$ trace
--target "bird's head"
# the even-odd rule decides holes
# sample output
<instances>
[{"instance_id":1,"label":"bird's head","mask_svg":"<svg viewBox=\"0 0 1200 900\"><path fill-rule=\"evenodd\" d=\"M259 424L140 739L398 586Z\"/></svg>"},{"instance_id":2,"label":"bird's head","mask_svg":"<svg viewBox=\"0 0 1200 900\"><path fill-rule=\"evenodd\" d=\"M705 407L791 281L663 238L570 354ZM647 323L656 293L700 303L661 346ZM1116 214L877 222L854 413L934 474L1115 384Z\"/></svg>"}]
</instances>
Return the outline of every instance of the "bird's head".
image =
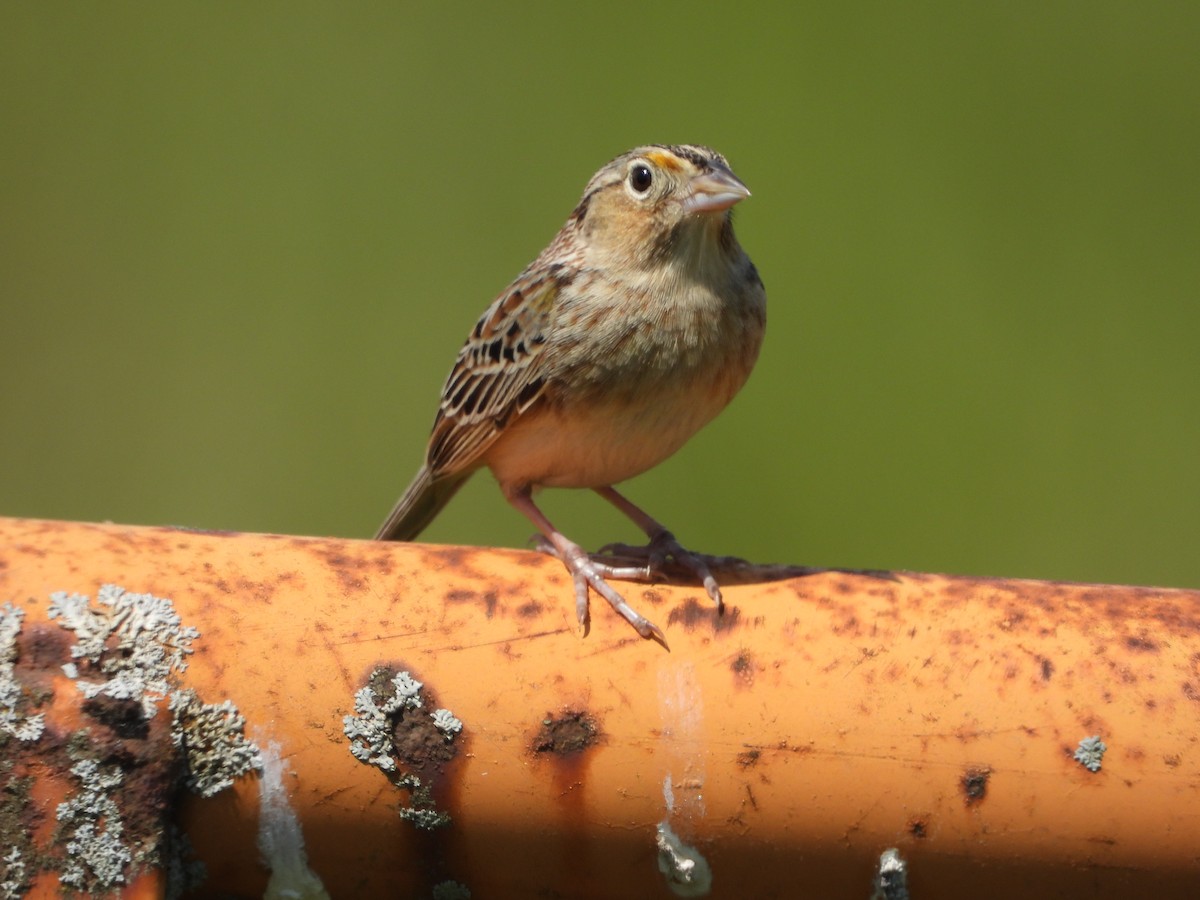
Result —
<instances>
[{"instance_id":1,"label":"bird's head","mask_svg":"<svg viewBox=\"0 0 1200 900\"><path fill-rule=\"evenodd\" d=\"M680 253L707 255L713 248L736 252L731 223L731 207L751 194L745 185L732 171L724 156L709 148L695 145L649 145L633 149L609 162L590 181L573 216L590 248L620 255L627 264L653 264L665 254Z\"/></svg>"}]
</instances>

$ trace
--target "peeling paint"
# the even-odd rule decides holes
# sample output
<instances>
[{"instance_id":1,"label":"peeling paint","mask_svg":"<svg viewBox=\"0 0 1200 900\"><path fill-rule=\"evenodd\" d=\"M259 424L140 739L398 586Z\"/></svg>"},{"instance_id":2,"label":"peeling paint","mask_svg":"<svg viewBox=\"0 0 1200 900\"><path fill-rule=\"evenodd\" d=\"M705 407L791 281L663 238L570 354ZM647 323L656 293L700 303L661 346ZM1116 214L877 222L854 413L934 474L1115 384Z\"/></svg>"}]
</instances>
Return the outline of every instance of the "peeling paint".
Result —
<instances>
[{"instance_id":1,"label":"peeling paint","mask_svg":"<svg viewBox=\"0 0 1200 900\"><path fill-rule=\"evenodd\" d=\"M329 895L320 879L309 867L300 823L290 804L287 790L283 783L283 777L289 770L289 762L282 757L282 747L278 742L268 741L262 748L262 773L259 783L260 808L259 817L258 846L271 873L263 900L328 900Z\"/></svg>"},{"instance_id":2,"label":"peeling paint","mask_svg":"<svg viewBox=\"0 0 1200 900\"><path fill-rule=\"evenodd\" d=\"M659 672L658 685L659 707L662 724L662 737L665 743L663 757L667 765L666 779L678 789L679 796L671 795L667 816L677 816L685 820L702 820L705 814L704 791L706 776L704 763L703 696L692 662L679 663L667 663ZM681 769L682 775L674 775Z\"/></svg>"},{"instance_id":3,"label":"peeling paint","mask_svg":"<svg viewBox=\"0 0 1200 900\"><path fill-rule=\"evenodd\" d=\"M870 900L909 900L910 895L907 886L907 864L895 847L882 852L879 860L874 881L874 890Z\"/></svg>"},{"instance_id":4,"label":"peeling paint","mask_svg":"<svg viewBox=\"0 0 1200 900\"><path fill-rule=\"evenodd\" d=\"M685 843L672 828L671 821L678 818L686 823L703 820L705 814L704 791L705 781L703 719L704 713L702 692L692 662L667 662L658 673L658 693L664 751L662 755L668 767L663 780L663 799L666 815L657 827L658 866L672 892L681 897L705 896L712 888L712 871L707 861L696 848ZM682 770L683 778L673 776L672 769Z\"/></svg>"},{"instance_id":5,"label":"peeling paint","mask_svg":"<svg viewBox=\"0 0 1200 900\"><path fill-rule=\"evenodd\" d=\"M698 849L683 842L665 821L657 825L656 844L658 855L658 868L665 878L668 887L677 897L700 897L708 894L712 888L712 871L710 865Z\"/></svg>"}]
</instances>

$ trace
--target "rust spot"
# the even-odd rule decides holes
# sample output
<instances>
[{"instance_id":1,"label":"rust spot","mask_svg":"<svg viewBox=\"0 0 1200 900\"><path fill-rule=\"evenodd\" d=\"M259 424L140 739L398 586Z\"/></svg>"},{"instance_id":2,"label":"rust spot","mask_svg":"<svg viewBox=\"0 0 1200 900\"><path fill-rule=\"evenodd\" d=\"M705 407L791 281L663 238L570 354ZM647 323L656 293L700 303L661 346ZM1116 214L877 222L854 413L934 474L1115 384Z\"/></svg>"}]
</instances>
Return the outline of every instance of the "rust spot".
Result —
<instances>
[{"instance_id":1,"label":"rust spot","mask_svg":"<svg viewBox=\"0 0 1200 900\"><path fill-rule=\"evenodd\" d=\"M758 805L750 784L746 783L744 786L747 796L748 801L752 809L756 811L758 810Z\"/></svg>"},{"instance_id":2,"label":"rust spot","mask_svg":"<svg viewBox=\"0 0 1200 900\"><path fill-rule=\"evenodd\" d=\"M62 628L45 624L37 624L23 629L18 638L18 669L43 670L56 669L71 659L69 649L72 642L70 634Z\"/></svg>"},{"instance_id":3,"label":"rust spot","mask_svg":"<svg viewBox=\"0 0 1200 900\"><path fill-rule=\"evenodd\" d=\"M688 597L683 603L670 611L667 621L669 626L678 624L690 631L703 622L711 622L715 632L731 630L740 624L740 608L726 606L723 614L718 614L717 609L711 602L702 603L694 597Z\"/></svg>"},{"instance_id":4,"label":"rust spot","mask_svg":"<svg viewBox=\"0 0 1200 900\"><path fill-rule=\"evenodd\" d=\"M736 758L736 762L739 767L743 769L747 769L756 765L761 755L761 751L757 748L751 748L738 753Z\"/></svg>"},{"instance_id":5,"label":"rust spot","mask_svg":"<svg viewBox=\"0 0 1200 900\"><path fill-rule=\"evenodd\" d=\"M752 654L748 651L742 649L731 663L731 669L738 682L745 686L749 686L753 684L756 668Z\"/></svg>"},{"instance_id":6,"label":"rust spot","mask_svg":"<svg viewBox=\"0 0 1200 900\"><path fill-rule=\"evenodd\" d=\"M719 632L731 630L737 627L741 624L741 611L739 607L726 604L718 616L715 625L715 630Z\"/></svg>"},{"instance_id":7,"label":"rust spot","mask_svg":"<svg viewBox=\"0 0 1200 900\"><path fill-rule=\"evenodd\" d=\"M539 552L519 554L516 558L518 565L529 568L538 568L545 564L553 561L551 557Z\"/></svg>"},{"instance_id":8,"label":"rust spot","mask_svg":"<svg viewBox=\"0 0 1200 900\"><path fill-rule=\"evenodd\" d=\"M132 699L119 699L99 694L83 701L82 710L89 716L110 728L119 738L134 739L144 739L149 734L149 721L145 718L141 703Z\"/></svg>"},{"instance_id":9,"label":"rust spot","mask_svg":"<svg viewBox=\"0 0 1200 900\"><path fill-rule=\"evenodd\" d=\"M664 598L661 592L652 588L650 589L646 589L641 592L641 598L653 605L657 606L662 604Z\"/></svg>"},{"instance_id":10,"label":"rust spot","mask_svg":"<svg viewBox=\"0 0 1200 900\"><path fill-rule=\"evenodd\" d=\"M493 618L498 604L498 594L494 591L488 591L483 594L469 589L454 589L446 592L445 599L447 603L482 603L485 608L485 614L488 619Z\"/></svg>"},{"instance_id":11,"label":"rust spot","mask_svg":"<svg viewBox=\"0 0 1200 900\"><path fill-rule=\"evenodd\" d=\"M1182 761L1180 756L1176 754L1177 755L1170 755L1164 756L1163 760L1164 764L1171 768L1176 768L1180 765Z\"/></svg>"},{"instance_id":12,"label":"rust spot","mask_svg":"<svg viewBox=\"0 0 1200 900\"><path fill-rule=\"evenodd\" d=\"M370 559L364 560L364 563L373 566L378 575L386 577L393 574L395 569L395 558L389 553L381 553ZM295 577L295 573L285 573L280 576L280 581L292 581Z\"/></svg>"},{"instance_id":13,"label":"rust spot","mask_svg":"<svg viewBox=\"0 0 1200 900\"><path fill-rule=\"evenodd\" d=\"M1050 681L1055 671L1055 666L1051 660L1045 657L1038 657L1039 661L1042 681Z\"/></svg>"},{"instance_id":14,"label":"rust spot","mask_svg":"<svg viewBox=\"0 0 1200 900\"><path fill-rule=\"evenodd\" d=\"M1196 702L1200 702L1200 689L1198 689L1196 685L1189 681L1187 681L1182 684L1182 692L1187 699Z\"/></svg>"},{"instance_id":15,"label":"rust spot","mask_svg":"<svg viewBox=\"0 0 1200 900\"><path fill-rule=\"evenodd\" d=\"M835 635L841 635L845 633L858 634L858 618L854 615L850 613L842 622L832 625L832 630Z\"/></svg>"},{"instance_id":16,"label":"rust spot","mask_svg":"<svg viewBox=\"0 0 1200 900\"><path fill-rule=\"evenodd\" d=\"M915 839L920 840L928 837L929 822L929 818L928 814L920 814L909 818L906 824L906 828L909 835Z\"/></svg>"},{"instance_id":17,"label":"rust spot","mask_svg":"<svg viewBox=\"0 0 1200 900\"><path fill-rule=\"evenodd\" d=\"M1013 609L1006 610L1006 616L999 624L1000 629L1004 631L1011 631L1023 624L1027 617L1025 613L1019 610Z\"/></svg>"},{"instance_id":18,"label":"rust spot","mask_svg":"<svg viewBox=\"0 0 1200 900\"><path fill-rule=\"evenodd\" d=\"M681 605L670 611L668 618L668 625L682 625L686 630L691 630L699 623L711 618L715 620L715 608L701 605L695 598L689 597Z\"/></svg>"},{"instance_id":19,"label":"rust spot","mask_svg":"<svg viewBox=\"0 0 1200 900\"><path fill-rule=\"evenodd\" d=\"M335 574L343 591L350 593L355 593L363 589L366 583L359 573L369 568L360 557L333 549L336 545L317 542L310 547L310 552L321 559Z\"/></svg>"},{"instance_id":20,"label":"rust spot","mask_svg":"<svg viewBox=\"0 0 1200 900\"><path fill-rule=\"evenodd\" d=\"M1157 643L1151 639L1142 635L1137 636L1126 636L1125 643L1128 649L1137 652L1156 652L1159 648Z\"/></svg>"},{"instance_id":21,"label":"rust spot","mask_svg":"<svg viewBox=\"0 0 1200 900\"><path fill-rule=\"evenodd\" d=\"M455 740L447 740L445 735L435 724L431 711L440 707L436 692L410 667L404 664L395 663L374 667L366 682L376 697L387 697L392 691L392 680L400 671L405 671L422 684L420 692L423 706L415 710L401 709L389 715L395 758L410 770L421 770L425 776L441 773L442 768L457 756L464 743L461 733Z\"/></svg>"},{"instance_id":22,"label":"rust spot","mask_svg":"<svg viewBox=\"0 0 1200 900\"><path fill-rule=\"evenodd\" d=\"M532 743L531 749L536 754L550 754L562 757L578 754L597 743L601 735L598 723L588 713L578 710L568 710L557 716L547 713Z\"/></svg>"},{"instance_id":23,"label":"rust spot","mask_svg":"<svg viewBox=\"0 0 1200 900\"><path fill-rule=\"evenodd\" d=\"M453 735L444 727L439 729L432 711L440 707L435 690L411 667L399 661L375 666L366 679L366 687L377 701L397 696L395 678L402 671L419 684L419 705L415 709L410 701L396 705L400 707L385 713L391 739L390 755L394 760L394 767L386 768L373 761L394 788L400 792L400 816L414 824L421 851L418 857L422 877L431 885L446 878L445 828L460 807L461 780L456 770L467 746L465 733L460 731ZM404 690L410 700L413 687L410 683ZM421 894L428 895L429 886Z\"/></svg>"},{"instance_id":24,"label":"rust spot","mask_svg":"<svg viewBox=\"0 0 1200 900\"><path fill-rule=\"evenodd\" d=\"M397 758L407 766L413 769L423 770L428 767L439 768L454 759L459 749L459 741L447 741L444 734L437 728L431 716L406 714L398 718L393 727L393 741Z\"/></svg>"},{"instance_id":25,"label":"rust spot","mask_svg":"<svg viewBox=\"0 0 1200 900\"><path fill-rule=\"evenodd\" d=\"M966 769L960 779L960 787L967 805L972 806L982 801L986 796L988 784L992 771L990 767L980 766L971 766Z\"/></svg>"},{"instance_id":26,"label":"rust spot","mask_svg":"<svg viewBox=\"0 0 1200 900\"><path fill-rule=\"evenodd\" d=\"M535 618L543 612L544 607L537 600L531 600L517 607L516 612L517 616L521 618Z\"/></svg>"}]
</instances>

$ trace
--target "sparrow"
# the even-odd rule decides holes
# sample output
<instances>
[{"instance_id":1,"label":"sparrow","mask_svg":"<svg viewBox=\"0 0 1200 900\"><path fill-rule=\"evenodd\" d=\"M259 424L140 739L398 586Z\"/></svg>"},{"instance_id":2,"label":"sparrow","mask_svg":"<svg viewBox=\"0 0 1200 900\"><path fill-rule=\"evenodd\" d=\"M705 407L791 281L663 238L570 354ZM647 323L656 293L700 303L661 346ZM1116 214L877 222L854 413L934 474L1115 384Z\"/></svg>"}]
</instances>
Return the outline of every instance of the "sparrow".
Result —
<instances>
[{"instance_id":1,"label":"sparrow","mask_svg":"<svg viewBox=\"0 0 1200 900\"><path fill-rule=\"evenodd\" d=\"M473 327L445 382L423 465L378 531L376 540L414 540L474 472L488 467L507 500L538 528L542 548L560 559L574 580L577 617L585 634L589 625L588 590L597 592L644 637L667 644L662 630L633 609L606 579L656 580L669 559L696 576L720 611L722 595L705 559L684 549L670 531L612 487L665 461L728 404L746 381L757 358L765 329L765 289L756 269L734 236L732 208L751 194L720 153L699 145L646 145L628 151L603 166L589 181L580 201L548 246L492 303ZM635 558L645 565L621 565L591 556L560 532L534 503L534 491L541 488L591 488L632 520L650 540ZM635 548L610 544L625 556Z\"/></svg>"}]
</instances>

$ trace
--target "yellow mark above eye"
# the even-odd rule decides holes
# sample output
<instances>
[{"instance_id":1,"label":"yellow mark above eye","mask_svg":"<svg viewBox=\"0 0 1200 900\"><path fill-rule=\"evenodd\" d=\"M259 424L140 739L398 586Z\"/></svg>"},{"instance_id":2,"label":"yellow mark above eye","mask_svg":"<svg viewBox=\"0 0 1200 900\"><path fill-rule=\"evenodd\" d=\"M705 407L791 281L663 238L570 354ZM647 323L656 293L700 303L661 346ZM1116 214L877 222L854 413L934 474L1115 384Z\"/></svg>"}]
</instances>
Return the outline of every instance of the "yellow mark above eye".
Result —
<instances>
[{"instance_id":1,"label":"yellow mark above eye","mask_svg":"<svg viewBox=\"0 0 1200 900\"><path fill-rule=\"evenodd\" d=\"M662 169L670 171L679 171L683 168L681 162L678 157L669 152L656 150L646 154L645 158Z\"/></svg>"}]
</instances>

